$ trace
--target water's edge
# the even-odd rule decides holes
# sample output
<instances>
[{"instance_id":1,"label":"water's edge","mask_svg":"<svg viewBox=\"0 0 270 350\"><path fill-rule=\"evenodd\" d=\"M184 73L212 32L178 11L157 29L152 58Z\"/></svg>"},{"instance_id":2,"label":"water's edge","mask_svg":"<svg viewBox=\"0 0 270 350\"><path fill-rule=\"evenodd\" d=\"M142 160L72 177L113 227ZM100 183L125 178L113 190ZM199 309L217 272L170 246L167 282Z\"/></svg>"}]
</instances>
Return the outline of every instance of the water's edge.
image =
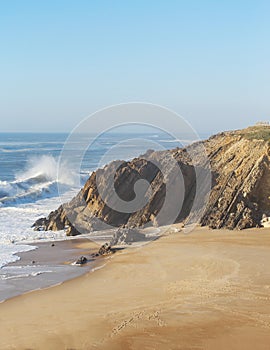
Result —
<instances>
[{"instance_id":1,"label":"water's edge","mask_svg":"<svg viewBox=\"0 0 270 350\"><path fill-rule=\"evenodd\" d=\"M94 259L90 259L90 255L98 250L98 246L93 243L93 247L86 249L78 246L89 241L89 239L81 238L66 240L52 241L30 244L37 249L29 251L15 254L21 259L15 262L10 263L0 269L0 303L23 294L37 290L49 288L80 276L84 274L101 268L104 264L104 257L98 257ZM82 255L89 258L89 262L83 266L72 265L72 262L76 261Z\"/></svg>"}]
</instances>

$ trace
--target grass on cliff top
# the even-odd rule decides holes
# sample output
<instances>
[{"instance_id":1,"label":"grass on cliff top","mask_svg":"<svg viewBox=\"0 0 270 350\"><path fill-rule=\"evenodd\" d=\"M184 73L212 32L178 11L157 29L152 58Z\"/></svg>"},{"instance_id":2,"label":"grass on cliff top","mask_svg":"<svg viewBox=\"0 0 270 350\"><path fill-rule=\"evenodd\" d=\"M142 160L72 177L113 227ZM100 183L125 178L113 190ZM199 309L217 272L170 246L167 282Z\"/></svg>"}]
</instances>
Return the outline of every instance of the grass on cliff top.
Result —
<instances>
[{"instance_id":1,"label":"grass on cliff top","mask_svg":"<svg viewBox=\"0 0 270 350\"><path fill-rule=\"evenodd\" d=\"M258 140L270 141L270 126L258 126L256 127L252 127L248 128L243 132L241 134L243 137L249 140L257 139Z\"/></svg>"}]
</instances>

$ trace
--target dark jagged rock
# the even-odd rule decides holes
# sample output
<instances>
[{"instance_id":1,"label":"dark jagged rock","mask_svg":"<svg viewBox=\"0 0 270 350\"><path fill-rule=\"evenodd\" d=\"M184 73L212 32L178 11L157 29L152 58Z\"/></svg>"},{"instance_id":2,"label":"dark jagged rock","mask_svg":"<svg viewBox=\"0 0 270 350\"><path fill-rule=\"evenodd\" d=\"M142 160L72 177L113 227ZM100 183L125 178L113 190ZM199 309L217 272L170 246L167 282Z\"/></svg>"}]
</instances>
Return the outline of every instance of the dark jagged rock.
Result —
<instances>
[{"instance_id":1,"label":"dark jagged rock","mask_svg":"<svg viewBox=\"0 0 270 350\"><path fill-rule=\"evenodd\" d=\"M111 248L111 245L108 243L104 243L106 244L103 244L100 248L98 252L98 255L102 255L100 256L111 254L113 252Z\"/></svg>"},{"instance_id":2,"label":"dark jagged rock","mask_svg":"<svg viewBox=\"0 0 270 350\"><path fill-rule=\"evenodd\" d=\"M173 155L173 151L164 151L162 152L152 152L149 160L137 158L129 162L112 162L103 168L93 172L82 190L70 202L60 206L56 211L50 213L48 217L37 221L34 226L39 227L41 222L44 230L59 230L68 227L68 235L70 231L69 227L73 225L79 233L87 233L104 229L102 223L110 225L114 227L140 227L149 222L156 225L167 224L158 219L158 214L163 206L166 187L173 186L175 179L171 178L171 183L165 185L164 181L164 177L169 175L173 170L171 164L171 158ZM147 197L146 205L140 210L136 212L126 213L122 213L111 208L106 205L107 199L112 195L110 190L106 191L106 197L104 201L99 194L96 181L97 173L99 177L99 188L107 189L107 180L110 174L115 174L115 180L114 187L117 194L122 200L128 202L134 199L135 195L134 190L134 186L138 180L144 179L151 184L151 191L145 194ZM175 191L176 198L186 191L187 194L184 200L184 209L179 211L178 221L185 219L188 214L194 198L194 193L193 188L195 180L195 176L194 167L190 161L184 150L177 150L177 157L179 157L179 166L184 174L184 183L182 188L176 188ZM165 170L163 174L154 163L159 161ZM184 156L180 158L179 153Z\"/></svg>"},{"instance_id":3,"label":"dark jagged rock","mask_svg":"<svg viewBox=\"0 0 270 350\"><path fill-rule=\"evenodd\" d=\"M87 263L88 261L88 260L85 256L81 256L75 263L77 265L82 265Z\"/></svg>"},{"instance_id":4,"label":"dark jagged rock","mask_svg":"<svg viewBox=\"0 0 270 350\"><path fill-rule=\"evenodd\" d=\"M183 204L175 221L184 223L194 216L194 211L201 212L200 223L216 229L220 228L241 229L260 226L262 215L270 216L270 179L269 154L270 126L257 126L241 130L221 133L211 137L207 140L193 144L184 149L176 149L168 151L147 151L147 159L140 157L128 162L115 161L92 173L82 190L68 203L61 206L47 217L37 220L34 225L35 229L54 230L60 230L66 227L76 227L76 234L89 232L102 229L102 222L111 226L132 228L141 227L149 223L157 226L165 224L164 220L160 220L158 215L164 204L166 191L170 186L174 189L175 197L179 196L184 193ZM137 181L143 179L151 184L151 191L146 192L147 202L143 208L137 211L129 213L116 211L105 204L112 196L112 191L106 187L111 174L114 175L114 190L122 200L128 202L133 200L135 196L134 187ZM202 195L201 201L194 210L193 205L196 191L196 181L203 182L207 174L200 152L202 144L205 149L211 165L212 179L212 186L209 199L204 209L205 196ZM184 182L183 187L175 187L175 179L171 176L170 182L165 184L165 180L173 173L171 161L172 157L177 161L182 173ZM99 180L99 189L106 189L104 201L100 195L97 184L97 176ZM157 162L163 166L163 174L155 164ZM195 175L195 171L200 174L199 181ZM170 214L170 202L166 213ZM189 158L192 150L193 158ZM118 242L121 236L115 238Z\"/></svg>"},{"instance_id":5,"label":"dark jagged rock","mask_svg":"<svg viewBox=\"0 0 270 350\"><path fill-rule=\"evenodd\" d=\"M46 225L46 218L41 218L37 220L36 221L32 226L32 228L36 229L34 230L39 230L39 228L41 228Z\"/></svg>"},{"instance_id":6,"label":"dark jagged rock","mask_svg":"<svg viewBox=\"0 0 270 350\"><path fill-rule=\"evenodd\" d=\"M65 230L67 236L76 236L81 234L82 233L78 231L74 226L70 225L70 227L69 225L67 229L66 227L66 232Z\"/></svg>"}]
</instances>

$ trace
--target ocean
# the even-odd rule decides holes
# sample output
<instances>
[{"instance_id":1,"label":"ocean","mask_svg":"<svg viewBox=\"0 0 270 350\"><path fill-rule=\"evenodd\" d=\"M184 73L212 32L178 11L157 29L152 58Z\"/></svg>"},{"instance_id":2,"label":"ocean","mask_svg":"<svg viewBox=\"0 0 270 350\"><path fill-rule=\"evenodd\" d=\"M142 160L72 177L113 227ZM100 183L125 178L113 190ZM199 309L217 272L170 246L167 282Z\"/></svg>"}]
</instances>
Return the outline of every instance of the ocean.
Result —
<instances>
[{"instance_id":1,"label":"ocean","mask_svg":"<svg viewBox=\"0 0 270 350\"><path fill-rule=\"evenodd\" d=\"M54 283L60 281L59 276L66 271L64 267L58 266L33 265L29 266L7 265L20 260L18 254L36 249L35 244L52 241L69 240L63 231L54 232L36 231L31 227L38 218L47 216L53 210L57 209L61 203L69 201L75 196L93 171L111 161L117 159L128 160L145 153L149 148L157 150L170 149L188 144L190 140L177 140L165 133L161 132L152 133L105 133L96 138L95 135L80 135L75 143L68 146L75 154L61 163L61 172L58 172L58 162L69 135L64 133L0 133L0 291L5 289L9 292L2 295L2 299L8 295L17 295L12 288L18 288L15 282L27 278L32 278L32 285L40 286L37 276L50 273L56 276L50 280ZM83 155L79 168L76 159L78 153ZM21 292L27 290L24 283ZM91 145L84 149L86 143ZM12 280L13 286L9 285Z\"/></svg>"},{"instance_id":2,"label":"ocean","mask_svg":"<svg viewBox=\"0 0 270 350\"><path fill-rule=\"evenodd\" d=\"M118 134L114 133L104 134L96 139L92 136L86 135L81 136L82 145L85 137L92 144L90 148L83 150L84 154L83 160L78 170L80 177L80 185L74 179L74 159L70 159L61 170L61 175L57 174L58 160L68 135L63 133L40 134L30 133L0 133L0 280L21 277L23 275L12 269L8 269L6 265L19 259L17 253L29 251L36 248L29 243L37 243L54 240L66 239L65 231L53 232L35 231L30 227L38 218L46 216L63 202L70 200L84 184L91 172L101 165L100 161L109 150L110 155L105 162L115 159L122 159L127 160L144 153L148 148L167 149L179 146L179 142L164 134L151 133L147 134ZM23 274L24 278L29 275L33 276L33 266L29 271ZM74 146L74 150L80 149L80 142ZM61 184L61 198L59 194L59 188ZM139 143L133 140L140 139ZM42 269L46 272L46 267Z\"/></svg>"}]
</instances>

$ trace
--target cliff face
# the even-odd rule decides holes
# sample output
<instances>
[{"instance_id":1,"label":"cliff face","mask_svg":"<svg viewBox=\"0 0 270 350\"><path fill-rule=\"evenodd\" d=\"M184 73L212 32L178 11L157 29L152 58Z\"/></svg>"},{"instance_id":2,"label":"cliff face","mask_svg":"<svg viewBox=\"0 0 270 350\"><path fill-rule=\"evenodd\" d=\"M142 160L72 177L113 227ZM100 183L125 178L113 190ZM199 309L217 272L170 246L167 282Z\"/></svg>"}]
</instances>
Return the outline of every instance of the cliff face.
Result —
<instances>
[{"instance_id":1,"label":"cliff face","mask_svg":"<svg viewBox=\"0 0 270 350\"><path fill-rule=\"evenodd\" d=\"M217 176L211 192L207 209L201 221L201 225L208 225L213 228L219 228L226 227L232 229L236 228L241 229L259 226L264 212L269 217L270 211L269 150L268 140L261 138L256 138L257 132L252 133L252 128L242 132L236 132L231 134L219 135L205 142L208 149L212 170L216 172Z\"/></svg>"},{"instance_id":2,"label":"cliff face","mask_svg":"<svg viewBox=\"0 0 270 350\"><path fill-rule=\"evenodd\" d=\"M221 133L212 137L205 141L191 145L186 149L178 149L158 152L150 151L143 157L136 158L129 162L115 161L93 173L77 196L68 203L59 207L46 218L39 219L34 225L37 229L41 227L46 230L58 230L69 227L66 233L73 235L107 228L102 223L117 227L123 226L130 227L137 227L150 223L156 225L166 224L166 217L169 217L179 203L177 199L182 198L181 203L176 216L169 218L175 222L187 222L194 215L194 222L199 216L201 225L208 225L213 228L219 228L242 229L259 225L263 214L270 217L270 184L269 151L270 127L262 126L238 131ZM145 204L141 209L131 212L125 212L116 210L113 205L106 205L114 196L114 190L120 199L128 203L137 196L134 191L138 180L146 180L151 186L144 192ZM207 195L207 183L206 179L208 174L207 165L200 152L203 144L211 166L211 192L208 200ZM176 161L181 170L183 181L179 184L172 160ZM166 201L166 195L169 191L173 191L170 202ZM196 198L196 191L200 191L200 200L194 205ZM112 186L108 186L108 179L112 178L113 173L113 181Z\"/></svg>"}]
</instances>

